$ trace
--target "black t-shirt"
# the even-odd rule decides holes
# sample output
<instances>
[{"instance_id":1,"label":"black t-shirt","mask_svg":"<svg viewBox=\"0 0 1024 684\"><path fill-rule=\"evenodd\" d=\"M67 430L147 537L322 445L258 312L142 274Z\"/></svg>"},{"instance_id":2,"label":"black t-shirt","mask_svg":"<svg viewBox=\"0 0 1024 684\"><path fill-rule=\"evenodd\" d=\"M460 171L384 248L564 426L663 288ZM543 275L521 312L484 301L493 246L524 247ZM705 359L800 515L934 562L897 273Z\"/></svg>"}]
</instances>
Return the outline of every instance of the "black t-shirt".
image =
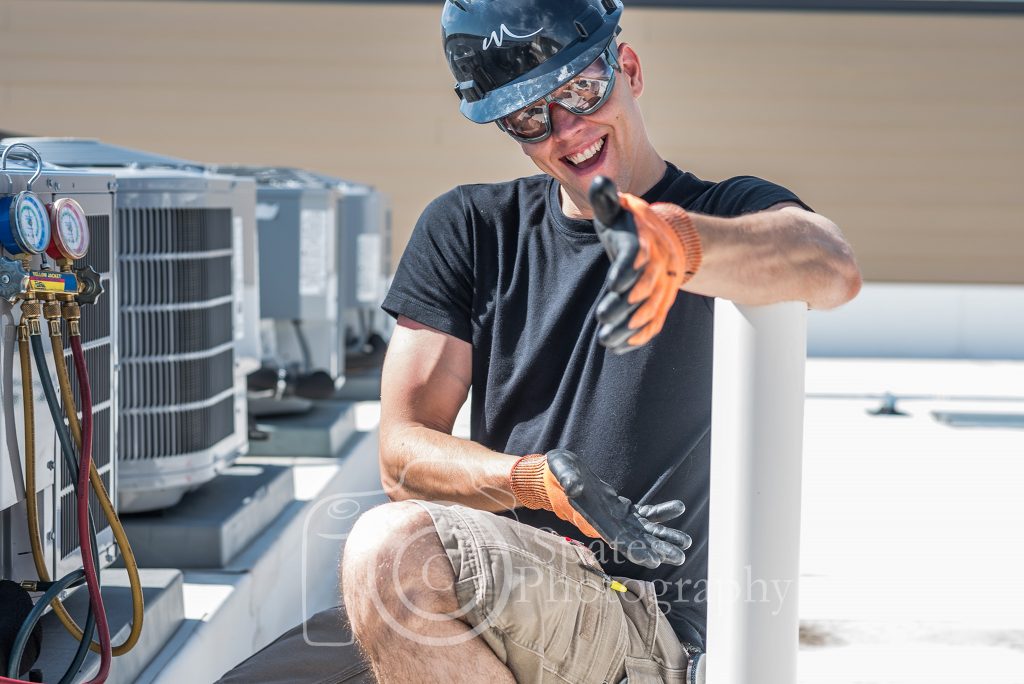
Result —
<instances>
[{"instance_id":1,"label":"black t-shirt","mask_svg":"<svg viewBox=\"0 0 1024 684\"><path fill-rule=\"evenodd\" d=\"M680 499L688 505L685 515L671 524L693 536L685 565L646 569L616 557L602 541L586 539L608 573L654 582L661 596L661 606L681 639L703 645L705 631L712 364L713 299L681 291L660 334L638 350L618 357L598 344L594 310L603 292L609 261L590 221L568 219L560 208L558 183L549 176L539 175L504 183L456 187L432 202L419 218L382 308L393 316L402 315L473 344L471 438L490 449L515 456L565 448L576 452L595 473L637 504ZM695 212L726 217L762 210L782 201L800 201L791 191L755 177L737 177L718 183L704 181L669 164L665 175L643 198L648 201L669 201ZM525 523L579 539L580 531L548 512L520 508L509 514Z\"/></svg>"}]
</instances>

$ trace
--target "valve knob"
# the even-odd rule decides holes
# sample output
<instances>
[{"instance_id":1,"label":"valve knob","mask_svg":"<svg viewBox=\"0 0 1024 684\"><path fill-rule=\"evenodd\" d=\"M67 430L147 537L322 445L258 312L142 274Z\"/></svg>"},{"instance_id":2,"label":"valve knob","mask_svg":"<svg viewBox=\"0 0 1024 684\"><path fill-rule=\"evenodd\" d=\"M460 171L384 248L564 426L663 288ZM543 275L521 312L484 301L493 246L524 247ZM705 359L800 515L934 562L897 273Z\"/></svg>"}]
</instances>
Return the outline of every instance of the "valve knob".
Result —
<instances>
[{"instance_id":1,"label":"valve knob","mask_svg":"<svg viewBox=\"0 0 1024 684\"><path fill-rule=\"evenodd\" d=\"M28 273L20 262L6 257L0 257L0 297L12 303L21 294L27 289Z\"/></svg>"},{"instance_id":2,"label":"valve knob","mask_svg":"<svg viewBox=\"0 0 1024 684\"><path fill-rule=\"evenodd\" d=\"M77 296L77 301L81 304L95 304L99 297L105 292L101 281L100 274L90 266L74 271L80 282L80 290Z\"/></svg>"}]
</instances>

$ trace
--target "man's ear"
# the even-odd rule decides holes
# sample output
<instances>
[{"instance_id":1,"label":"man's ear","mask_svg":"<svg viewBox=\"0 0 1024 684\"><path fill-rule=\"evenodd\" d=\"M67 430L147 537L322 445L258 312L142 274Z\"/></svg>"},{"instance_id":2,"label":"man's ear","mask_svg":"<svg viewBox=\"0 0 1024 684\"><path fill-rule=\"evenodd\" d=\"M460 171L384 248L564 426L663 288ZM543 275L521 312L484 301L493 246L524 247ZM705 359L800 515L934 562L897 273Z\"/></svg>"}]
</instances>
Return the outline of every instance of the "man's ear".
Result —
<instances>
[{"instance_id":1,"label":"man's ear","mask_svg":"<svg viewBox=\"0 0 1024 684\"><path fill-rule=\"evenodd\" d=\"M625 77L633 94L634 98L639 98L643 92L644 84L642 68L638 55L628 43L620 43L618 46L618 55L621 71L621 76Z\"/></svg>"}]
</instances>

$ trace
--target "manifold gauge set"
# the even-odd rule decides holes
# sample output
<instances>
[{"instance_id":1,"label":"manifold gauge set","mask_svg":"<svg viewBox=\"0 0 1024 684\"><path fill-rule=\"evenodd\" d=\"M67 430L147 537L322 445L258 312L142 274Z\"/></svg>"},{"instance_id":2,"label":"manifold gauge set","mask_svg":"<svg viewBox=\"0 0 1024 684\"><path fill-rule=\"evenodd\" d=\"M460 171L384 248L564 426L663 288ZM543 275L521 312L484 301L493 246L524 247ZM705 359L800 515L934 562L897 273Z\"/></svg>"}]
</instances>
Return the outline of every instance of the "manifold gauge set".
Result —
<instances>
[{"instance_id":1,"label":"manifold gauge set","mask_svg":"<svg viewBox=\"0 0 1024 684\"><path fill-rule=\"evenodd\" d=\"M37 255L47 255L65 268L61 271L24 271L9 259L3 258L4 263L0 269L0 296L11 299L25 291L69 294L80 293L83 284L89 287L90 274L82 279L68 268L73 261L83 258L89 251L90 233L85 211L75 199L68 197L60 198L48 205L31 189L42 173L42 162L35 149L22 143L17 143L4 149L0 162L0 171L6 171L8 154L17 147L24 147L36 162L36 169L25 190L12 195L0 196L0 245L10 254L21 259Z\"/></svg>"},{"instance_id":2,"label":"manifold gauge set","mask_svg":"<svg viewBox=\"0 0 1024 684\"><path fill-rule=\"evenodd\" d=\"M42 673L29 671L38 657L42 642L40 622L45 611L50 610L79 644L60 681L69 683L78 675L93 644L100 656L99 671L89 684L103 684L110 672L112 658L132 650L142 629L143 602L137 565L92 451L104 441L96 439L94 429L99 413L110 409L95 407L88 360L82 336L82 304L94 304L104 289L100 274L90 266L75 265L89 252L90 232L86 211L73 197L55 197L49 205L31 189L43 172L43 162L34 148L21 142L6 147L0 157L0 175L9 181L7 195L0 195L0 245L10 256L0 256L0 296L12 304L21 301L15 338L20 363L22 438L20 448L9 450L18 460L11 471L23 478L23 504L26 521L25 534L36 576L10 563L14 547L5 547L2 573L18 572L13 581L0 574L7 603L2 610L11 612L0 641L0 682L22 682L27 670L32 681L42 681ZM128 569L133 608L131 634L115 648L101 590L101 559L96 518L102 512ZM38 479L37 445L56 440L64 474L72 483L73 503L58 488L60 476L47 483ZM35 170L22 192L14 193L14 179L7 172L8 154L21 146L35 161ZM71 588L84 583L89 605L83 628L78 625L62 603ZM50 556L43 534L63 559L73 557L64 544L70 539L77 541L78 567L57 577L51 574ZM35 387L41 387L52 426L37 432ZM54 528L47 531L47 515L67 520L60 529L61 542ZM17 443L12 421L6 436L8 444ZM93 367L108 378L96 387L109 386L109 369ZM43 343L48 337L51 350L49 361ZM48 508L61 501L61 509L51 514ZM94 514L89 496L99 505ZM70 346L70 362L67 358L65 338ZM33 602L31 593L43 592Z\"/></svg>"}]
</instances>

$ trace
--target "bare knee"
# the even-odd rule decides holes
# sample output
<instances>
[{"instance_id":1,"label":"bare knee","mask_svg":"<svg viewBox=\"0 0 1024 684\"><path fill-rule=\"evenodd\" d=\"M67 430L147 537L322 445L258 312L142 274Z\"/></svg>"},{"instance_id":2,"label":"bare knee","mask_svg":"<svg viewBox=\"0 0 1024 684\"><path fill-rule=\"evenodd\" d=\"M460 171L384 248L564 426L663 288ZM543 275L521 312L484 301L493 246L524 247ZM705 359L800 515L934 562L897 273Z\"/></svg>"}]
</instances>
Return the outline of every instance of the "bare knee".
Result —
<instances>
[{"instance_id":1,"label":"bare knee","mask_svg":"<svg viewBox=\"0 0 1024 684\"><path fill-rule=\"evenodd\" d=\"M364 565L376 565L384 561L393 560L403 547L403 542L433 530L433 523L428 513L419 505L409 502L394 502L380 505L368 510L357 519L348 537L343 551L342 562L343 571L347 568L355 569Z\"/></svg>"},{"instance_id":2,"label":"bare knee","mask_svg":"<svg viewBox=\"0 0 1024 684\"><path fill-rule=\"evenodd\" d=\"M355 631L376 622L382 611L401 621L415 607L424 609L449 610L454 599L454 573L438 538L430 515L419 505L409 502L397 502L380 505L366 512L356 522L348 538L343 552L341 578L343 595Z\"/></svg>"}]
</instances>

